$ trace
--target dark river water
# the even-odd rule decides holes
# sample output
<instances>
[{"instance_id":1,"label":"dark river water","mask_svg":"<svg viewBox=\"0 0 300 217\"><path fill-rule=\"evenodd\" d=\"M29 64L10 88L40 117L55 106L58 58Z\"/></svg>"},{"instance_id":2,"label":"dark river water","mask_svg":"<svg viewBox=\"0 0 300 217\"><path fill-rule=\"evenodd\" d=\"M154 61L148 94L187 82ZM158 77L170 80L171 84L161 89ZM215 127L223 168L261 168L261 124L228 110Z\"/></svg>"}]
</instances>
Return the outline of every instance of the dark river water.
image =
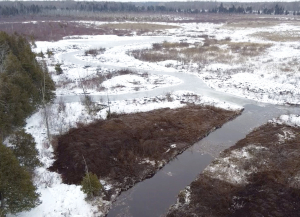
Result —
<instances>
[{"instance_id":1,"label":"dark river water","mask_svg":"<svg viewBox=\"0 0 300 217\"><path fill-rule=\"evenodd\" d=\"M136 185L127 191L121 193L114 204L107 217L121 216L148 217L164 216L170 206L176 202L176 198L180 190L184 189L188 185L200 174L219 152L233 145L239 140L245 137L253 129L282 114L293 113L300 114L299 109L293 108L288 108L273 106L261 106L250 104L243 106L246 108L241 115L235 119L227 123L188 149L164 167L156 174L151 178Z\"/></svg>"},{"instance_id":2,"label":"dark river water","mask_svg":"<svg viewBox=\"0 0 300 217\"><path fill-rule=\"evenodd\" d=\"M300 114L299 108L279 106L260 103L225 93L219 92L210 88L201 80L195 75L178 72L147 71L151 73L160 74L171 75L181 79L183 83L169 87L159 88L149 91L145 91L127 94L113 95L109 96L111 100L122 100L143 97L150 97L160 95L177 90L188 90L224 101L234 103L244 107L244 111L240 116L225 124L219 129L213 132L205 138L195 144L166 165L151 178L140 182L130 189L124 192L118 197L108 215L110 217L122 216L145 217L156 217L163 216L167 211L170 206L176 202L176 198L179 192L192 182L221 151L233 145L239 140L243 138L256 127L258 127L266 122L283 114ZM63 55L63 59L70 62L81 65L96 65L84 61L78 60L73 56L79 52L73 52ZM124 37L124 41L117 43L114 40L111 44L106 42L106 47L135 43L129 38ZM57 100L61 98L66 102L80 101L80 96L60 96ZM148 38L149 42L159 42L167 39L167 37L158 37L154 38ZM103 46L97 41L83 40L79 43L89 43L94 46ZM92 95L93 100L97 101L104 95ZM102 64L99 66L111 67L115 67Z\"/></svg>"}]
</instances>

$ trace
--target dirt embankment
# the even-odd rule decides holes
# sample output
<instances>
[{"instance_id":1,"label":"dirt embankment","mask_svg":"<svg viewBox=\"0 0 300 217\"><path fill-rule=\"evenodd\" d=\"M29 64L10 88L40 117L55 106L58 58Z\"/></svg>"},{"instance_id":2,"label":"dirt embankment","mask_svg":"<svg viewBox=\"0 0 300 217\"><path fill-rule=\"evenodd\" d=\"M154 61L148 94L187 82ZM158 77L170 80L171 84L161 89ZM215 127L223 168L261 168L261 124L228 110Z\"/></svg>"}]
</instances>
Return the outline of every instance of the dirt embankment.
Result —
<instances>
[{"instance_id":1,"label":"dirt embankment","mask_svg":"<svg viewBox=\"0 0 300 217\"><path fill-rule=\"evenodd\" d=\"M219 158L213 161L197 179L188 187L179 194L177 204L171 207L167 215L168 217L201 216L213 216L217 217L232 216L236 217L243 216L274 216L278 217L289 216L299 216L300 208L300 128L290 126L282 124L268 123L248 134L246 138L240 141L234 146L224 151Z\"/></svg>"},{"instance_id":2,"label":"dirt embankment","mask_svg":"<svg viewBox=\"0 0 300 217\"><path fill-rule=\"evenodd\" d=\"M191 145L228 121L240 114L240 111L230 111L208 106L184 106L186 107L175 109L161 109L143 113L116 115L107 120L99 120L86 126L82 126L76 129L72 129L67 133L57 138L57 147L55 153L56 160L50 170L56 171L62 175L63 182L69 184L79 184L85 173L85 168L84 157L89 171L95 173L101 179L107 180L116 187L123 189L129 188L135 183L153 175L162 166Z\"/></svg>"}]
</instances>

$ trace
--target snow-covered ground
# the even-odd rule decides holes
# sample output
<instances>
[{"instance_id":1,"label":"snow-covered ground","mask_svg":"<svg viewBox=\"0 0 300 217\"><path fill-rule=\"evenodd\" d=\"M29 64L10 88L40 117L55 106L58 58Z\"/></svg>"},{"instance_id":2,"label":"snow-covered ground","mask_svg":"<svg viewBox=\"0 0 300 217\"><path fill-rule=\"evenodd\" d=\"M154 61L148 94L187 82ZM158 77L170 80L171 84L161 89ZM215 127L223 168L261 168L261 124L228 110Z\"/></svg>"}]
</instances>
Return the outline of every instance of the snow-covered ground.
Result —
<instances>
[{"instance_id":1,"label":"snow-covered ground","mask_svg":"<svg viewBox=\"0 0 300 217\"><path fill-rule=\"evenodd\" d=\"M299 40L300 36L300 26L290 22L273 25L268 25L258 28L246 28L236 27L224 24L199 23L177 24L180 28L167 29L159 33L160 36L134 36L130 37L104 36L81 36L76 39L67 39L56 42L38 42L36 51L52 49L55 53L50 70L54 71L54 62L63 63L64 74L59 76L54 76L54 80L58 83L58 94L82 94L81 79L90 79L105 71L105 66L117 68L131 68L137 70L144 70L192 73L197 75L209 86L217 90L262 102L278 104L300 104L300 66L299 62L300 50ZM256 43L267 44L271 46L258 55L240 57L229 50L227 54L235 58L228 61L217 59L203 63L190 61L186 64L179 61L173 60L154 62L144 62L127 55L128 51L151 48L152 43L165 41L172 42L184 41L192 45L202 44L204 41L203 34L218 40L229 38L231 43ZM114 88L119 85L117 77L105 84L112 84L105 88L111 93L124 93L136 90L142 90L155 88L155 83L161 79L152 74L146 79L137 78L137 82L132 81L124 82L122 88ZM106 48L105 52L95 56L82 54L84 50L100 47ZM101 85L94 88L89 88L87 92L103 94L107 92L99 90L105 86ZM181 82L169 76L168 79L164 78L166 86ZM222 44L218 46L224 50L229 49L227 45ZM132 85L133 83L138 84L140 81L141 85ZM74 64L76 58L79 64ZM143 85L145 82L152 85ZM95 26L95 21L90 24Z\"/></svg>"},{"instance_id":2,"label":"snow-covered ground","mask_svg":"<svg viewBox=\"0 0 300 217\"><path fill-rule=\"evenodd\" d=\"M172 42L176 42L183 41L192 44L200 44L204 42L203 34L218 40L229 38L232 43L259 43L271 45L264 52L258 55L237 58L238 55L233 55L231 51L227 54L235 56L235 58L225 63L221 60L216 59L212 61L204 63L194 62L191 61L187 64L174 60L155 62L143 62L127 55L127 51L141 49L150 48L152 44L141 40L141 36L134 36L129 38L135 38L136 43L126 44L109 48L104 53L94 57L90 56L77 55L76 57L83 61L87 61L91 63L103 63L117 67L129 67L141 70L167 71L169 72L176 71L196 74L209 86L217 90L229 93L246 98L253 99L262 102L278 104L286 104L284 103L297 104L300 102L300 75L299 71L300 67L299 61L300 51L299 39L300 26L292 22L273 24L259 27L254 26L246 28L232 26L224 24L199 23L177 24L180 28L169 29L159 33L162 36L166 36L165 40ZM93 36L93 40L99 39L100 41L107 36ZM227 49L226 45L221 45L220 48ZM130 40L125 37L121 40Z\"/></svg>"},{"instance_id":3,"label":"snow-covered ground","mask_svg":"<svg viewBox=\"0 0 300 217\"><path fill-rule=\"evenodd\" d=\"M264 102L281 103L299 103L300 97L296 97L299 92L299 58L300 50L298 41L286 42L270 42L274 44L262 56L250 58L244 63L236 64L210 63L199 69L197 63L190 63L186 65L179 64L175 61L166 61L153 63L140 61L126 54L131 50L150 48L152 43L167 40L172 42L183 41L190 43L203 43L203 38L197 36L202 34L213 35L219 40L230 36L232 41L249 41L266 42L263 40L250 35L260 31L296 31L299 27L283 24L278 26L258 29L241 28L235 29L225 28L223 24L196 23L178 24L179 28L162 31L158 37L142 36L123 37L111 36L73 36L57 42L37 42L36 52L51 50L55 55L44 59L57 86L56 95L81 95L85 92L89 94L104 95L102 102L95 102L95 107L107 103L105 95L114 94L126 94L181 84L182 80L169 74L173 72L192 73L200 77L206 84L215 89ZM35 182L41 195L42 204L28 212L19 213L18 216L26 217L37 216L103 216L110 204L99 198L92 202L87 202L79 186L63 184L59 175L46 169L53 163L53 150L46 138L46 130L43 115L44 110L40 110L27 120L26 130L34 136L44 167L36 169ZM165 95L110 102L111 112L124 113L136 112L168 107L173 108L183 106L185 102L194 102L200 104L208 104L229 109L241 109L240 106L225 102L219 99L215 99L187 90L179 90ZM76 102L68 103L60 102L47 107L50 118L50 133L57 136L80 123L89 123L98 118L106 118L108 106L90 115L82 102ZM106 48L105 52L95 56L84 55L84 50L101 47ZM124 68L129 68L137 73L123 75L113 74ZM54 68L57 63L61 64L63 71L62 75L57 75ZM279 66L283 64L289 66L291 71L283 73ZM280 92L290 92L290 98L280 97ZM281 120L294 120L295 116L289 116L292 118L282 117ZM106 188L110 187L109 183L101 180ZM107 78L108 74L112 74L111 78ZM163 75L165 71L169 75ZM104 80L98 78L102 76Z\"/></svg>"}]
</instances>

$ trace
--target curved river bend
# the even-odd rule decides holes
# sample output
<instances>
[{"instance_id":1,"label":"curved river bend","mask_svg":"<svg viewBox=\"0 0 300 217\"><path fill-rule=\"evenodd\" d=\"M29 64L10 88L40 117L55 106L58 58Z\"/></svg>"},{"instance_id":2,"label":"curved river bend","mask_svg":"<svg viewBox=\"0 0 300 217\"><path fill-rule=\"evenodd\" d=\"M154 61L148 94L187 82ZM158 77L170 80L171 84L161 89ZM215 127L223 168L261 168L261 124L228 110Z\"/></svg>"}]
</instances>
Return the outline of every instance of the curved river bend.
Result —
<instances>
[{"instance_id":1,"label":"curved river bend","mask_svg":"<svg viewBox=\"0 0 300 217\"><path fill-rule=\"evenodd\" d=\"M175 76L183 81L183 83L169 87L159 88L149 91L143 91L129 94L111 95L109 96L111 100L121 100L145 97L150 97L160 95L177 90L188 90L203 95L244 106L245 109L241 115L235 119L225 124L205 138L195 144L166 165L151 178L140 182L130 189L124 192L118 197L108 215L110 217L122 216L149 217L163 216L171 205L175 203L178 193L194 180L214 158L219 152L233 145L239 140L245 137L251 131L255 128L265 123L269 120L288 113L300 114L299 109L291 107L279 106L260 103L211 89L200 79L195 75L177 72L147 71L147 72L155 74ZM94 47L114 47L135 44L142 41L147 40L147 43L161 42L169 37L122 37L116 41L115 39L110 42L106 41L102 43L97 40L88 39L69 41L74 44L88 44ZM63 59L78 65L105 66L103 67L119 68L114 66L103 64L92 63L80 60L74 56L80 52L67 53L62 55ZM80 96L73 95L71 96L59 96L58 101L61 97L65 102L71 102L80 101ZM93 101L98 101L104 95L92 95Z\"/></svg>"}]
</instances>

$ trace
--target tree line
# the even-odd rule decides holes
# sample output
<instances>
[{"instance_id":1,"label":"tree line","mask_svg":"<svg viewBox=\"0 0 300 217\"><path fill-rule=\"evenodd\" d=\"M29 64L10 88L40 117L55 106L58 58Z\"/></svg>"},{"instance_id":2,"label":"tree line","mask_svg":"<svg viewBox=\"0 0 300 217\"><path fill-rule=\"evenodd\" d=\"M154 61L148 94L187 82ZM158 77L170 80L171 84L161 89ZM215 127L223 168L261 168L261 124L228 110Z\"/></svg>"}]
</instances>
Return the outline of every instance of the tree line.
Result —
<instances>
[{"instance_id":1,"label":"tree line","mask_svg":"<svg viewBox=\"0 0 300 217\"><path fill-rule=\"evenodd\" d=\"M0 16L32 15L47 15L61 12L63 15L66 12L75 12L72 14L76 16L76 12L89 12L93 13L110 12L114 13L117 12L140 12L163 13L203 13L207 12L216 13L252 13L275 14L287 14L288 11L294 11L294 15L298 14L297 10L300 10L300 5L294 5L294 2L292 3L287 2L278 4L264 3L265 4L257 3L248 3L244 5L240 3L225 3L227 4L212 2L198 2L194 3L186 2L186 4L174 2L172 4L168 3L153 3L149 2L145 3L134 3L112 2L79 2L69 1L49 2L45 2L0 2ZM286 5L286 10L284 6L284 5Z\"/></svg>"},{"instance_id":2,"label":"tree line","mask_svg":"<svg viewBox=\"0 0 300 217\"><path fill-rule=\"evenodd\" d=\"M32 184L32 174L35 167L41 165L38 159L38 153L35 142L33 137L22 129L25 124L25 119L43 104L51 101L54 97L54 83L48 73L46 65L37 62L35 54L31 51L31 44L23 37L16 34L10 35L0 31L0 217L4 216L8 213L14 213L28 210L39 204L39 195L36 191L36 187ZM9 141L4 146L3 142L5 139Z\"/></svg>"},{"instance_id":3,"label":"tree line","mask_svg":"<svg viewBox=\"0 0 300 217\"><path fill-rule=\"evenodd\" d=\"M46 65L37 62L35 54L31 50L31 46L24 36L12 35L11 36L4 32L0 32L0 141L3 141L5 137L9 135L12 131L18 127L22 127L25 123L25 119L41 105L43 101L48 102L54 98L53 90L55 89L54 83L48 73Z\"/></svg>"},{"instance_id":4,"label":"tree line","mask_svg":"<svg viewBox=\"0 0 300 217\"><path fill-rule=\"evenodd\" d=\"M258 10L256 11L253 10L252 6L248 6L244 8L243 6L239 6L237 7L233 4L229 7L225 7L224 8L223 3L221 3L220 6L215 8L211 10L209 10L209 12L214 13L238 13L242 14L249 13L266 14L283 15L283 14L288 15L289 13L289 11L284 9L284 7L277 4L276 3L275 7L267 8L266 7ZM294 15L296 15L295 13Z\"/></svg>"}]
</instances>

